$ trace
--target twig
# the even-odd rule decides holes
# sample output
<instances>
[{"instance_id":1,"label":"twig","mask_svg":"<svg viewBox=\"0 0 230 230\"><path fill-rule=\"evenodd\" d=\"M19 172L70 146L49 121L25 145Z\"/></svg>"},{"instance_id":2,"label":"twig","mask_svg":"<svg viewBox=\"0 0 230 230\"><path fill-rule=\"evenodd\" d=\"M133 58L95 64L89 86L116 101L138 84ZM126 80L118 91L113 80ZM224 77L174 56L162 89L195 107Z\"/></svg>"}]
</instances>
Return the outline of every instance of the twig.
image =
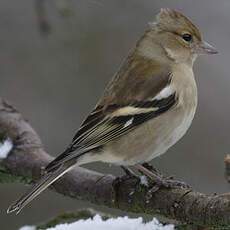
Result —
<instances>
[{"instance_id":1,"label":"twig","mask_svg":"<svg viewBox=\"0 0 230 230\"><path fill-rule=\"evenodd\" d=\"M230 183L230 154L228 154L225 158L224 163L225 161L225 175L228 182Z\"/></svg>"}]
</instances>

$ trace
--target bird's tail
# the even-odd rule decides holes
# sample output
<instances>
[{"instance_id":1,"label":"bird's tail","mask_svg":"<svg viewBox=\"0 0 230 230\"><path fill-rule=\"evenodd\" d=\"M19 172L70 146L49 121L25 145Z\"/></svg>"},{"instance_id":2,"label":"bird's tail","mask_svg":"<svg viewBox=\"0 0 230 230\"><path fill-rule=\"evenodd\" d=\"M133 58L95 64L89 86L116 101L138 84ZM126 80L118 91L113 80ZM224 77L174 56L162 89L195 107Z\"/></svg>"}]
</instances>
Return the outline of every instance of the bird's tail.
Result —
<instances>
[{"instance_id":1,"label":"bird's tail","mask_svg":"<svg viewBox=\"0 0 230 230\"><path fill-rule=\"evenodd\" d=\"M18 200L8 208L7 213L10 213L16 211L17 214L28 204L44 190L50 185L66 173L74 167L74 164L77 162L68 162L61 165L57 168L50 172L49 172L42 177L35 185Z\"/></svg>"}]
</instances>

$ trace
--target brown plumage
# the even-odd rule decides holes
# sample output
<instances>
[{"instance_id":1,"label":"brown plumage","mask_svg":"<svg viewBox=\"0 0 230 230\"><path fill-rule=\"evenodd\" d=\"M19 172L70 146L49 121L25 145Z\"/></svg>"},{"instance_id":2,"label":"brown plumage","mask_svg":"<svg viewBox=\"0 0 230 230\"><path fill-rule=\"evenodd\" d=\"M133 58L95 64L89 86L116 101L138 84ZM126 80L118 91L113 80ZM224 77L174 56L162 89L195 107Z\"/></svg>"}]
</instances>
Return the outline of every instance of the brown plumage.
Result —
<instances>
[{"instance_id":1,"label":"brown plumage","mask_svg":"<svg viewBox=\"0 0 230 230\"><path fill-rule=\"evenodd\" d=\"M134 50L129 56L121 68L107 87L104 94L101 99L98 103L99 106L106 106L110 104L126 104L133 100L139 101L144 100L148 98L152 98L170 82L170 69L168 65L161 66L161 63L155 60L149 59L140 55Z\"/></svg>"},{"instance_id":2,"label":"brown plumage","mask_svg":"<svg viewBox=\"0 0 230 230\"><path fill-rule=\"evenodd\" d=\"M196 26L186 17L181 13L177 11L168 9L162 9L160 13L157 15L157 19L156 23L158 28L162 31L166 31L178 34L182 34L184 32L188 32L196 37L198 41L201 41L202 39L201 33L200 32L197 26Z\"/></svg>"}]
</instances>

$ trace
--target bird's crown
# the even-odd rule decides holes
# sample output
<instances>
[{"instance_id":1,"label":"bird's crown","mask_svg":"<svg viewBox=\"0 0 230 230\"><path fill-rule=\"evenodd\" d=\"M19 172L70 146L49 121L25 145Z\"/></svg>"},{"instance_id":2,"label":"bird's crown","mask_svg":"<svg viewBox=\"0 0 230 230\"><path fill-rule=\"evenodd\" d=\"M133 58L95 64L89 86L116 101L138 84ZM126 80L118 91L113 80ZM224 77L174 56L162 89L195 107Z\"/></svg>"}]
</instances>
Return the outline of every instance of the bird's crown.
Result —
<instances>
[{"instance_id":1,"label":"bird's crown","mask_svg":"<svg viewBox=\"0 0 230 230\"><path fill-rule=\"evenodd\" d=\"M156 18L156 22L152 23L150 23L150 26L156 26L160 29L164 31L175 32L181 33L181 31L185 31L189 32L195 36L196 36L198 40L201 40L201 34L199 30L188 18L178 11L167 8L162 8L158 14Z\"/></svg>"}]
</instances>

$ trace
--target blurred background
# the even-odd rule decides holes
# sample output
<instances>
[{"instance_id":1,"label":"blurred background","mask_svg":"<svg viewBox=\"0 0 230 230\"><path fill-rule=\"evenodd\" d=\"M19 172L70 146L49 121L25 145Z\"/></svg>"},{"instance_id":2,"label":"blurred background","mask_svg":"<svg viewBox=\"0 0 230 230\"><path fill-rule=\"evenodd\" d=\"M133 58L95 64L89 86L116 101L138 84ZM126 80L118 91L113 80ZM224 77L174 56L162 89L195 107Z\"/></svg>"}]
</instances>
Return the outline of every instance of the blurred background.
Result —
<instances>
[{"instance_id":1,"label":"blurred background","mask_svg":"<svg viewBox=\"0 0 230 230\"><path fill-rule=\"evenodd\" d=\"M219 55L200 57L194 67L199 93L199 106L192 127L184 138L164 155L152 162L155 166L167 175L173 175L191 185L195 190L211 194L215 192L220 193L228 192L230 188L224 177L224 156L230 152L229 134L230 130L230 78L229 74L230 46L230 31L229 27L230 17L230 0L224 0L183 1L177 0L65 0L22 0L18 1L6 0L0 0L0 96L12 102L30 122L40 136L47 151L53 155L59 154L69 143L75 131L79 126L84 117L90 112L108 81L118 69L121 63L142 33L161 7L175 8L182 11L194 21L201 29L206 40L215 46L219 51ZM68 198L50 191L46 191L18 216L5 214L8 205L26 190L26 186L21 184L0 184L0 221L1 229L13 230L25 224L34 224L44 221L65 211L73 211L79 208L90 207L96 207L89 203ZM86 165L85 167L108 173L121 174L121 169L99 163ZM115 212L102 207L95 208L108 212ZM117 211L120 216L126 213Z\"/></svg>"}]
</instances>

